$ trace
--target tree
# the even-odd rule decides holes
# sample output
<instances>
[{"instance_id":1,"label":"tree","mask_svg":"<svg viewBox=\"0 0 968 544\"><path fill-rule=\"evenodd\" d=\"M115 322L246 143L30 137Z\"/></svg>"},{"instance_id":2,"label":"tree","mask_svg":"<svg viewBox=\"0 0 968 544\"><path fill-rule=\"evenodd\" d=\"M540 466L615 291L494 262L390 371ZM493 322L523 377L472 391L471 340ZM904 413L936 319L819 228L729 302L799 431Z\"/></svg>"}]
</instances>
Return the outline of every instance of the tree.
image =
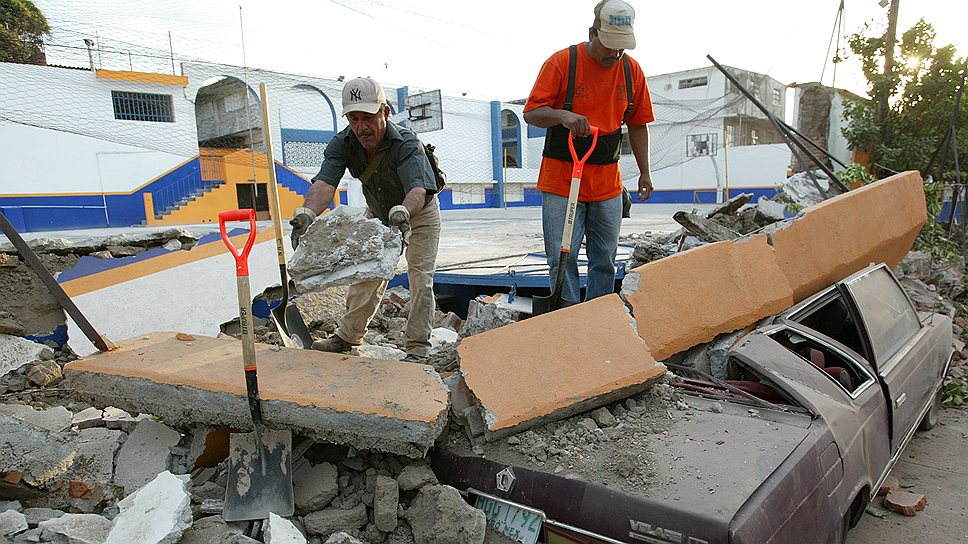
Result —
<instances>
[{"instance_id":1,"label":"tree","mask_svg":"<svg viewBox=\"0 0 968 544\"><path fill-rule=\"evenodd\" d=\"M877 98L888 95L890 105L886 120L879 120L876 103L845 103L845 136L854 148L870 152L872 156L872 171L879 178L894 172L924 169L942 140L951 120L957 92L962 80L965 59L957 57L954 45L935 47L936 33L931 25L922 19L901 35L894 57L896 61L889 77L880 72L885 60L886 33L878 34L869 24L848 39L851 51L860 57L870 96ZM963 103L957 124L959 155L968 158L968 110Z\"/></svg>"},{"instance_id":2,"label":"tree","mask_svg":"<svg viewBox=\"0 0 968 544\"><path fill-rule=\"evenodd\" d=\"M40 10L29 0L0 0L0 61L5 62L33 64L46 64L46 60L43 50L43 38L51 33L46 19Z\"/></svg>"}]
</instances>

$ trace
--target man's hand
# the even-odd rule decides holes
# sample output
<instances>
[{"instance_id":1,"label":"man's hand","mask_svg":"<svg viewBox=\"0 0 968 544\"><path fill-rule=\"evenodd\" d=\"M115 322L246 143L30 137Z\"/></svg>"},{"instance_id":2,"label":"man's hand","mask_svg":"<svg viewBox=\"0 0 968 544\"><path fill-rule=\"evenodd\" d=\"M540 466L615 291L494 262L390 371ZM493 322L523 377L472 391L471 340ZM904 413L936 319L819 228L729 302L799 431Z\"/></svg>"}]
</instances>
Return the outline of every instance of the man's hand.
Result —
<instances>
[{"instance_id":1,"label":"man's hand","mask_svg":"<svg viewBox=\"0 0 968 544\"><path fill-rule=\"evenodd\" d=\"M587 118L581 115L568 111L563 111L562 114L564 117L561 124L578 138L586 137L591 135L591 126Z\"/></svg>"},{"instance_id":2,"label":"man's hand","mask_svg":"<svg viewBox=\"0 0 968 544\"><path fill-rule=\"evenodd\" d=\"M410 217L409 210L403 205L395 205L390 210L388 216L390 226L398 228L402 234L404 242L408 241L411 228L410 225Z\"/></svg>"},{"instance_id":3,"label":"man's hand","mask_svg":"<svg viewBox=\"0 0 968 544\"><path fill-rule=\"evenodd\" d=\"M294 216L290 223L293 228L291 235L291 241L293 249L298 248L299 238L305 233L309 226L316 219L316 213L311 209L307 207L297 207L294 212Z\"/></svg>"},{"instance_id":4,"label":"man's hand","mask_svg":"<svg viewBox=\"0 0 968 544\"><path fill-rule=\"evenodd\" d=\"M639 175L638 186L638 201L644 201L651 197L653 190L653 185L650 173L643 173Z\"/></svg>"}]
</instances>

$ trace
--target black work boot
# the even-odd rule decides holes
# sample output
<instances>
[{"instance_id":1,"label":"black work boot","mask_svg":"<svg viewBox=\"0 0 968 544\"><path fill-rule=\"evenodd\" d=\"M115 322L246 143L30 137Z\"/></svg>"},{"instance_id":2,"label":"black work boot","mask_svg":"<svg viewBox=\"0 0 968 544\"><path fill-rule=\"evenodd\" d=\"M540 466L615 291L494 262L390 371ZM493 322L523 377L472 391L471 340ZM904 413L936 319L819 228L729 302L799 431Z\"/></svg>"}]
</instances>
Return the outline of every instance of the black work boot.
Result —
<instances>
[{"instance_id":1,"label":"black work boot","mask_svg":"<svg viewBox=\"0 0 968 544\"><path fill-rule=\"evenodd\" d=\"M339 353L348 353L351 349L354 346L344 340L336 334L332 334L329 338L314 341L312 345L312 349L326 352Z\"/></svg>"}]
</instances>

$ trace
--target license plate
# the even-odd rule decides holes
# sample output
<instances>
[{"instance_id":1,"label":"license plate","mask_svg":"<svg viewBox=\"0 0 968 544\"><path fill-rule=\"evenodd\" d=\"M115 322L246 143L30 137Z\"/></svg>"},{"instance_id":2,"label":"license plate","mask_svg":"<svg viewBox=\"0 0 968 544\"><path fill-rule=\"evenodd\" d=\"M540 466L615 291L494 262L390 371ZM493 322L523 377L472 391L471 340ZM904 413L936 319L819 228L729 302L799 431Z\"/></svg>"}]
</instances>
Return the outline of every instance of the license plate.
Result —
<instances>
[{"instance_id":1,"label":"license plate","mask_svg":"<svg viewBox=\"0 0 968 544\"><path fill-rule=\"evenodd\" d=\"M540 534L542 523L542 518L541 514L507 502L481 496L476 496L475 507L483 511L489 524L498 531L512 539L523 544L535 544Z\"/></svg>"}]
</instances>

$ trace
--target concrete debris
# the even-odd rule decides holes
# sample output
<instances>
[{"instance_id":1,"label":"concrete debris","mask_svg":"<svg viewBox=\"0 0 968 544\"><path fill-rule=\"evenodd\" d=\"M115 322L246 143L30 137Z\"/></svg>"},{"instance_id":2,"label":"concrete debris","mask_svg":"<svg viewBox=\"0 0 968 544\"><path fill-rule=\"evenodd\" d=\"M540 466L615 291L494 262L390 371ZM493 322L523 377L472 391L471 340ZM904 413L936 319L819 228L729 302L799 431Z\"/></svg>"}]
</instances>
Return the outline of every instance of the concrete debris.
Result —
<instances>
[{"instance_id":1,"label":"concrete debris","mask_svg":"<svg viewBox=\"0 0 968 544\"><path fill-rule=\"evenodd\" d=\"M294 475L294 499L297 512L304 513L320 510L327 506L339 493L339 487L337 483L337 468L329 463L321 463L303 472Z\"/></svg>"},{"instance_id":2,"label":"concrete debris","mask_svg":"<svg viewBox=\"0 0 968 544\"><path fill-rule=\"evenodd\" d=\"M114 478L116 484L123 487L126 494L130 494L154 479L159 474L167 470L171 447L176 446L181 438L180 433L164 424L149 420L140 421L118 452L116 464L117 468Z\"/></svg>"},{"instance_id":3,"label":"concrete debris","mask_svg":"<svg viewBox=\"0 0 968 544\"><path fill-rule=\"evenodd\" d=\"M328 535L340 530L356 530L364 526L368 519L366 505L360 502L354 506L344 509L332 507L308 514L304 517L304 522L307 533L318 535Z\"/></svg>"},{"instance_id":4,"label":"concrete debris","mask_svg":"<svg viewBox=\"0 0 968 544\"><path fill-rule=\"evenodd\" d=\"M20 337L7 334L0 334L0 376L17 369L40 358L40 354L45 350L51 350L43 345Z\"/></svg>"},{"instance_id":5,"label":"concrete debris","mask_svg":"<svg viewBox=\"0 0 968 544\"><path fill-rule=\"evenodd\" d=\"M671 255L675 253L677 249L676 243L667 241L664 237L655 237L649 236L636 241L629 261L626 266L626 270L632 270L642 265Z\"/></svg>"},{"instance_id":6,"label":"concrete debris","mask_svg":"<svg viewBox=\"0 0 968 544\"><path fill-rule=\"evenodd\" d=\"M51 432L57 433L68 429L71 425L72 416L71 412L62 406L57 406L43 411L39 411L27 406L17 404L7 405L0 405L0 412L18 419L29 424Z\"/></svg>"},{"instance_id":7,"label":"concrete debris","mask_svg":"<svg viewBox=\"0 0 968 544\"><path fill-rule=\"evenodd\" d=\"M23 531L25 531L29 528L26 516L22 513L12 510L8 510L0 513L0 536L7 537L12 536Z\"/></svg>"},{"instance_id":8,"label":"concrete debris","mask_svg":"<svg viewBox=\"0 0 968 544\"><path fill-rule=\"evenodd\" d=\"M680 211L673 214L673 219L683 227L687 233L697 237L704 242L714 242L726 240L732 240L739 237L740 233L727 227L721 225L713 220L707 219L696 213L691 213Z\"/></svg>"},{"instance_id":9,"label":"concrete debris","mask_svg":"<svg viewBox=\"0 0 968 544\"><path fill-rule=\"evenodd\" d=\"M178 544L212 544L216 543L220 544L230 542L236 537L241 536L241 530L234 527L230 527L224 520L220 514L202 517L193 523L183 534Z\"/></svg>"},{"instance_id":10,"label":"concrete debris","mask_svg":"<svg viewBox=\"0 0 968 544\"><path fill-rule=\"evenodd\" d=\"M752 200L753 195L750 193L743 193L730 198L727 202L707 213L706 218L711 219L719 215L724 215L731 216L736 214L739 209Z\"/></svg>"},{"instance_id":11,"label":"concrete debris","mask_svg":"<svg viewBox=\"0 0 968 544\"><path fill-rule=\"evenodd\" d=\"M116 503L120 511L113 521L113 525L103 544L128 544L136 542L147 544L176 544L186 529L192 525L192 512L190 506L189 495L186 489L188 476L175 476L166 470L140 489Z\"/></svg>"},{"instance_id":12,"label":"concrete debris","mask_svg":"<svg viewBox=\"0 0 968 544\"><path fill-rule=\"evenodd\" d=\"M840 194L840 190L831 184L829 179L822 170L813 170L809 173L803 172L792 175L778 184L778 190L787 201L797 204L802 207L808 207L822 202L827 198L818 191L811 177L812 176L823 190L831 197Z\"/></svg>"},{"instance_id":13,"label":"concrete debris","mask_svg":"<svg viewBox=\"0 0 968 544\"><path fill-rule=\"evenodd\" d=\"M479 297L470 301L468 309L468 317L465 321L460 331L460 339L472 336L522 320L532 312L529 304L527 310L515 304L506 302L506 296L495 295L491 297ZM521 300L518 296L515 301Z\"/></svg>"},{"instance_id":14,"label":"concrete debris","mask_svg":"<svg viewBox=\"0 0 968 544\"><path fill-rule=\"evenodd\" d=\"M387 476L376 476L373 503L373 514L374 522L380 531L388 533L393 531L397 525L397 512L399 500L399 487L397 481Z\"/></svg>"},{"instance_id":15,"label":"concrete debris","mask_svg":"<svg viewBox=\"0 0 968 544\"><path fill-rule=\"evenodd\" d=\"M0 445L0 472L14 471L22 474L23 481L30 485L38 487L62 476L75 460L76 452L73 443L63 436L8 415L0 413L0 436L4 437L4 441Z\"/></svg>"},{"instance_id":16,"label":"concrete debris","mask_svg":"<svg viewBox=\"0 0 968 544\"><path fill-rule=\"evenodd\" d=\"M4 310L0 310L0 334L3 334L17 336L23 336L27 334L26 330L20 322L10 313Z\"/></svg>"},{"instance_id":17,"label":"concrete debris","mask_svg":"<svg viewBox=\"0 0 968 544\"><path fill-rule=\"evenodd\" d=\"M761 196L758 200L756 206L756 220L758 224L767 224L782 221L786 219L786 206L783 202L767 199Z\"/></svg>"},{"instance_id":18,"label":"concrete debris","mask_svg":"<svg viewBox=\"0 0 968 544\"><path fill-rule=\"evenodd\" d=\"M415 541L428 544L483 544L486 520L484 512L469 505L453 487L442 485L430 485L421 488L406 514L408 520L412 529Z\"/></svg>"},{"instance_id":19,"label":"concrete debris","mask_svg":"<svg viewBox=\"0 0 968 544\"><path fill-rule=\"evenodd\" d=\"M60 517L42 522L38 527L42 532L42 537L45 541L68 544L103 544L111 528L111 521L99 515L93 514L75 514L69 513Z\"/></svg>"},{"instance_id":20,"label":"concrete debris","mask_svg":"<svg viewBox=\"0 0 968 544\"><path fill-rule=\"evenodd\" d=\"M178 240L181 249L189 249L197 242L198 238L194 233L182 228L172 228L161 231L151 231L137 232L101 237L93 237L77 241L73 241L61 238L38 238L28 241L27 245L36 253L47 253L59 255L73 254L80 255L87 255L94 252L104 250L111 246L128 246L146 248L165 246L174 240ZM0 243L0 253L19 254L12 243L5 240Z\"/></svg>"},{"instance_id":21,"label":"concrete debris","mask_svg":"<svg viewBox=\"0 0 968 544\"><path fill-rule=\"evenodd\" d=\"M934 258L930 253L919 251L910 251L894 271L898 278L913 278L919 280L927 285L936 287L937 293L945 298L952 300L958 299L965 291L965 285L963 275L959 272L965 268L964 262L947 262Z\"/></svg>"},{"instance_id":22,"label":"concrete debris","mask_svg":"<svg viewBox=\"0 0 968 544\"><path fill-rule=\"evenodd\" d=\"M48 360L34 363L27 365L26 376L33 384L39 387L46 387L55 384L63 379L62 368L57 362ZM41 357L45 353L52 352L48 347L46 350L41 352Z\"/></svg>"},{"instance_id":23,"label":"concrete debris","mask_svg":"<svg viewBox=\"0 0 968 544\"><path fill-rule=\"evenodd\" d=\"M274 513L270 513L266 527L264 540L265 544L306 544L307 540L303 534L288 520L279 516Z\"/></svg>"},{"instance_id":24,"label":"concrete debris","mask_svg":"<svg viewBox=\"0 0 968 544\"><path fill-rule=\"evenodd\" d=\"M381 345L363 344L365 345L356 346L351 349L350 353L359 357L389 360L403 360L407 355L405 351L394 346L386 345Z\"/></svg>"},{"instance_id":25,"label":"concrete debris","mask_svg":"<svg viewBox=\"0 0 968 544\"><path fill-rule=\"evenodd\" d=\"M348 534L344 532L337 532L339 533L334 533L326 540L324 544L365 544L359 540L352 537Z\"/></svg>"},{"instance_id":26,"label":"concrete debris","mask_svg":"<svg viewBox=\"0 0 968 544\"><path fill-rule=\"evenodd\" d=\"M121 409L110 405L103 409L102 418L107 428L112 429L118 429L128 433L132 432L136 427L140 421L147 419L147 415L142 415L135 417Z\"/></svg>"},{"instance_id":27,"label":"concrete debris","mask_svg":"<svg viewBox=\"0 0 968 544\"><path fill-rule=\"evenodd\" d=\"M440 327L432 329L430 339L431 345L430 352L435 353L440 351L450 345L456 344L459 340L459 336L457 332L449 328Z\"/></svg>"},{"instance_id":28,"label":"concrete debris","mask_svg":"<svg viewBox=\"0 0 968 544\"><path fill-rule=\"evenodd\" d=\"M71 426L75 427L82 430L88 428L100 425L102 421L103 410L93 407L89 407L77 413L72 415Z\"/></svg>"},{"instance_id":29,"label":"concrete debris","mask_svg":"<svg viewBox=\"0 0 968 544\"><path fill-rule=\"evenodd\" d=\"M121 431L108 429L101 427L92 427L80 430L76 443L77 447L77 461L69 472L71 478L78 480L107 483L112 481L114 474L114 463L115 455L120 447L123 435Z\"/></svg>"},{"instance_id":30,"label":"concrete debris","mask_svg":"<svg viewBox=\"0 0 968 544\"><path fill-rule=\"evenodd\" d=\"M392 278L401 253L402 242L399 232L384 226L379 220L365 217L358 211L349 211L344 205L317 218L309 227L289 262L289 271L298 292L320 291L332 286L353 284L361 281Z\"/></svg>"},{"instance_id":31,"label":"concrete debris","mask_svg":"<svg viewBox=\"0 0 968 544\"><path fill-rule=\"evenodd\" d=\"M431 468L423 464L417 464L409 465L403 469L397 479L399 489L403 491L411 491L419 489L426 485L438 484L438 480Z\"/></svg>"}]
</instances>

